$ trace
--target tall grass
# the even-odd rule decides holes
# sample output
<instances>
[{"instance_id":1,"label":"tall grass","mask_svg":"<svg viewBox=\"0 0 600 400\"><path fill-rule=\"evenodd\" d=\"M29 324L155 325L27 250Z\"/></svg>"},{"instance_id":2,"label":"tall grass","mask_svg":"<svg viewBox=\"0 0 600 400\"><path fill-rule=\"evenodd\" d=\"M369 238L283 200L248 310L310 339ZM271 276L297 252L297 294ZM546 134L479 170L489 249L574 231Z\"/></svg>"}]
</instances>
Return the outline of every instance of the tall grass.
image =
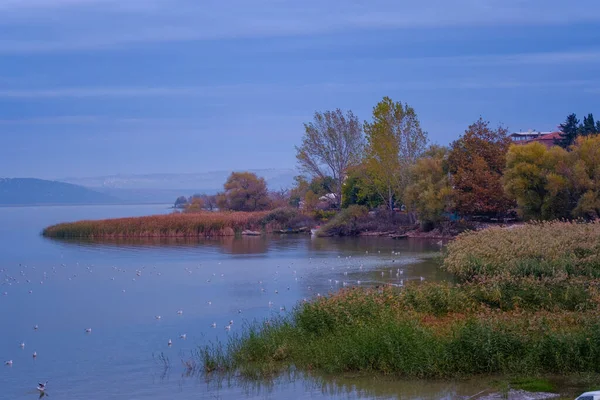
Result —
<instances>
[{"instance_id":1,"label":"tall grass","mask_svg":"<svg viewBox=\"0 0 600 400\"><path fill-rule=\"evenodd\" d=\"M44 236L60 238L106 238L129 237L187 237L210 236L227 236L246 229L261 229L261 219L268 213L264 212L247 213L243 212L220 213L204 212L203 213L185 214L176 213L165 215L99 220L88 220L59 224L48 227L43 232Z\"/></svg>"},{"instance_id":2,"label":"tall grass","mask_svg":"<svg viewBox=\"0 0 600 400\"><path fill-rule=\"evenodd\" d=\"M444 265L447 270L463 280L471 280L484 276L506 275L517 276L553 276L557 274L565 274L572 276L600 277L600 222L587 223L567 222L545 222L529 224L511 229L499 228L492 228L479 232L464 233L448 245Z\"/></svg>"},{"instance_id":3,"label":"tall grass","mask_svg":"<svg viewBox=\"0 0 600 400\"><path fill-rule=\"evenodd\" d=\"M98 220L88 220L59 224L48 227L43 231L43 236L59 238L132 238L230 236L238 234L244 230L263 230L267 232L288 228L296 228L303 224L309 224L310 220L296 210L290 209L277 209L272 211L250 212L210 212L206 211L191 213L175 213L164 215Z\"/></svg>"},{"instance_id":4,"label":"tall grass","mask_svg":"<svg viewBox=\"0 0 600 400\"><path fill-rule=\"evenodd\" d=\"M391 289L381 292L356 290L343 292L299 307L290 318L275 322L268 326L253 326L240 336L231 339L225 348L206 347L205 362L213 367L220 362L224 369L254 369L263 368L271 371L292 365L305 370L320 370L328 373L351 372L375 372L410 377L443 377L501 373L508 374L528 374L579 372L600 372L600 322L596 311L583 313L570 311L555 312L514 310L503 312L482 309L478 312L450 313L438 316L399 307L396 295ZM212 357L212 351L219 356Z\"/></svg>"},{"instance_id":5,"label":"tall grass","mask_svg":"<svg viewBox=\"0 0 600 400\"><path fill-rule=\"evenodd\" d=\"M350 289L300 305L287 317L266 325L253 325L240 336L233 337L228 343L204 348L203 358L206 368L233 371L270 371L294 366L302 369L329 372L375 372L410 377L443 377L498 373L530 375L549 373L600 372L600 280L596 276L600 232L598 223L586 225L557 222L529 225L513 230L496 229L463 235L449 247L444 266L462 279L459 284L441 283L413 284L401 289L386 287L378 289Z\"/></svg>"}]
</instances>

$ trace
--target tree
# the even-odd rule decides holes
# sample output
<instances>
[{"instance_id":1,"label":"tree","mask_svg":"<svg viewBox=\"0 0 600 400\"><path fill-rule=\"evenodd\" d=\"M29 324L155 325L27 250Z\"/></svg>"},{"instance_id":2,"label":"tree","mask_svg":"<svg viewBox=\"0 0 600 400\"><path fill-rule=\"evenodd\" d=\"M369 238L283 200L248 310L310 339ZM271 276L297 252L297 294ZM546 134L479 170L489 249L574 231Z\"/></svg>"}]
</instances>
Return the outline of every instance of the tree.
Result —
<instances>
[{"instance_id":1,"label":"tree","mask_svg":"<svg viewBox=\"0 0 600 400\"><path fill-rule=\"evenodd\" d=\"M186 212L198 212L203 210L205 206L204 199L200 196L192 196L186 206L185 209Z\"/></svg>"},{"instance_id":2,"label":"tree","mask_svg":"<svg viewBox=\"0 0 600 400\"><path fill-rule=\"evenodd\" d=\"M557 139L555 144L556 144L566 149L574 143L580 131L579 126L579 121L576 116L577 115L573 113L568 115L565 121L560 126L561 133L560 134L560 139Z\"/></svg>"},{"instance_id":3,"label":"tree","mask_svg":"<svg viewBox=\"0 0 600 400\"><path fill-rule=\"evenodd\" d=\"M573 173L572 179L578 198L573 214L575 216L595 219L600 218L600 136L596 135L589 137L583 137L579 138L571 149L571 154L572 158L571 162Z\"/></svg>"},{"instance_id":4,"label":"tree","mask_svg":"<svg viewBox=\"0 0 600 400\"><path fill-rule=\"evenodd\" d=\"M316 112L312 122L304 124L305 132L301 146L296 148L299 166L302 171L313 177L318 177L323 179L329 175L335 180L332 190L338 207L341 201L341 190L347 169L360 163L363 149L363 142L362 127L357 117L350 111L343 113L339 108L334 111L327 111L323 113Z\"/></svg>"},{"instance_id":5,"label":"tree","mask_svg":"<svg viewBox=\"0 0 600 400\"><path fill-rule=\"evenodd\" d=\"M569 203L570 186L569 171L565 168L569 163L568 159L569 155L565 150L559 147L548 148L540 143L535 142L524 145L513 145L509 148L503 180L505 190L508 196L517 202L519 214L525 219L546 220L569 217L572 208Z\"/></svg>"},{"instance_id":6,"label":"tree","mask_svg":"<svg viewBox=\"0 0 600 400\"><path fill-rule=\"evenodd\" d=\"M174 204L174 208L183 208L188 201L186 197L185 196L181 196L177 198Z\"/></svg>"},{"instance_id":7,"label":"tree","mask_svg":"<svg viewBox=\"0 0 600 400\"><path fill-rule=\"evenodd\" d=\"M593 114L591 113L587 115L589 116L584 117L583 122L579 127L579 135L584 136L590 135L598 133L597 126L594 120Z\"/></svg>"},{"instance_id":8,"label":"tree","mask_svg":"<svg viewBox=\"0 0 600 400\"><path fill-rule=\"evenodd\" d=\"M217 209L217 197L218 196L214 195L203 194L199 196L203 199L204 204L204 208L210 211L213 211L216 207Z\"/></svg>"},{"instance_id":9,"label":"tree","mask_svg":"<svg viewBox=\"0 0 600 400\"><path fill-rule=\"evenodd\" d=\"M269 192L269 195L272 208L280 208L285 207L289 204L290 200L290 190L283 188L279 190Z\"/></svg>"},{"instance_id":10,"label":"tree","mask_svg":"<svg viewBox=\"0 0 600 400\"><path fill-rule=\"evenodd\" d=\"M422 227L429 226L444 220L444 212L448 212L452 209L454 200L454 193L450 183L448 160L448 149L445 147L433 145L422 156L411 169L413 183L408 186L405 194L407 206L412 210L416 211L421 222Z\"/></svg>"},{"instance_id":11,"label":"tree","mask_svg":"<svg viewBox=\"0 0 600 400\"><path fill-rule=\"evenodd\" d=\"M456 210L463 215L484 214L495 214L507 212L514 203L503 192L502 177L505 166L506 155L511 142L504 127L499 127L494 130L489 127L489 122L480 119L471 125L459 139L452 143L448 159L449 170L453 177L453 184L456 194Z\"/></svg>"},{"instance_id":12,"label":"tree","mask_svg":"<svg viewBox=\"0 0 600 400\"><path fill-rule=\"evenodd\" d=\"M301 202L303 201L306 194L309 189L309 183L304 176L295 176L294 178L295 184L290 192L289 201L289 205L296 207L300 207Z\"/></svg>"},{"instance_id":13,"label":"tree","mask_svg":"<svg viewBox=\"0 0 600 400\"><path fill-rule=\"evenodd\" d=\"M349 171L347 178L343 184L342 193L342 207L346 208L352 205L361 205L366 206L371 209L375 208L384 203L380 195L373 190L366 175L366 169L364 165L359 165Z\"/></svg>"},{"instance_id":14,"label":"tree","mask_svg":"<svg viewBox=\"0 0 600 400\"><path fill-rule=\"evenodd\" d=\"M243 211L258 211L270 208L270 201L266 183L264 178L259 178L256 174L248 172L233 172L229 177L224 185L225 191L217 195L217 203L220 209L224 210Z\"/></svg>"},{"instance_id":15,"label":"tree","mask_svg":"<svg viewBox=\"0 0 600 400\"><path fill-rule=\"evenodd\" d=\"M410 183L410 167L422 153L427 143L427 133L422 130L414 109L407 104L392 101L390 97L385 97L373 108L373 122L364 122L364 128L367 140L367 144L365 166L371 185L384 201L391 211L396 201L401 200L404 190Z\"/></svg>"}]
</instances>

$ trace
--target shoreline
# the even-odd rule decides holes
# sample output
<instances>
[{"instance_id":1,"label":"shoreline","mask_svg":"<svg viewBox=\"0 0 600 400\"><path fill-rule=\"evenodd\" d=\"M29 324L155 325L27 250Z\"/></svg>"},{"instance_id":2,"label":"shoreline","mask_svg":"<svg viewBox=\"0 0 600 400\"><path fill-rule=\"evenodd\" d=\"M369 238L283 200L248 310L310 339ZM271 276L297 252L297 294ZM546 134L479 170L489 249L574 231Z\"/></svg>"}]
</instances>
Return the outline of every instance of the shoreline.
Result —
<instances>
[{"instance_id":1,"label":"shoreline","mask_svg":"<svg viewBox=\"0 0 600 400\"><path fill-rule=\"evenodd\" d=\"M42 236L52 238L88 238L92 239L137 238L193 238L243 236L263 236L273 234L288 235L311 234L317 237L384 237L400 240L408 239L451 240L466 231L478 231L493 227L512 228L523 223L480 223L470 222L463 226L456 223L449 223L426 232L419 229L418 225L401 225L396 228L387 226L387 230L372 229L350 233L346 235L324 233L319 229L311 229L318 223L294 209L278 209L264 212L222 212L172 213L147 216L93 220L83 220L56 224L43 229Z\"/></svg>"}]
</instances>

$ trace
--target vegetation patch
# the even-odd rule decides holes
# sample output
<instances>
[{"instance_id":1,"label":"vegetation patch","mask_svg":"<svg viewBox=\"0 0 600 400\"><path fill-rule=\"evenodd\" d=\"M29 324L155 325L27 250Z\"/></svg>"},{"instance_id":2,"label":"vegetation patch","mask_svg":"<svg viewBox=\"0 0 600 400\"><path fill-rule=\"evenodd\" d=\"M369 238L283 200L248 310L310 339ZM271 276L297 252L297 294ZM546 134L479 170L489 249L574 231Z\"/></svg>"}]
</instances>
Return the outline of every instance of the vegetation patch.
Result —
<instances>
[{"instance_id":1,"label":"vegetation patch","mask_svg":"<svg viewBox=\"0 0 600 400\"><path fill-rule=\"evenodd\" d=\"M225 371L275 371L293 367L330 373L349 372L371 372L408 377L444 378L489 374L512 376L539 376L543 374L600 373L600 304L597 255L575 249L599 242L598 224L556 223L527 225L514 231L494 230L464 235L448 249L444 267L457 274L459 283L436 283L412 284L402 288L347 289L332 295L298 305L288 317L262 324L253 324L239 336L234 336L225 344L205 346L202 353L205 369ZM551 245L547 256L528 257L538 254L536 248L528 248L515 239L498 242L498 231L513 239L522 235ZM550 387L536 380L515 380L510 387L531 391L552 391ZM456 268L467 262L485 266L472 273L473 268ZM552 240L560 232L569 239L560 246ZM510 247L487 253L494 242ZM563 260L572 260L569 267L558 268ZM564 254L552 256L557 249L552 246L559 246ZM465 245L465 241L475 241L480 246ZM592 236L586 240L570 240L581 236ZM528 262L519 262L519 254Z\"/></svg>"},{"instance_id":2,"label":"vegetation patch","mask_svg":"<svg viewBox=\"0 0 600 400\"><path fill-rule=\"evenodd\" d=\"M229 236L240 232L245 229L261 229L263 220L269 212L199 212L201 213L172 214L141 217L98 220L88 220L54 225L44 229L43 235L48 237L63 238L104 238L127 237L194 237L217 236Z\"/></svg>"},{"instance_id":3,"label":"vegetation patch","mask_svg":"<svg viewBox=\"0 0 600 400\"><path fill-rule=\"evenodd\" d=\"M556 222L545 222L541 223L533 223L508 229L504 228L492 228L479 232L464 233L448 245L444 265L447 270L462 280L486 279L492 276L518 276L549 277L565 274L569 276L600 277L600 223Z\"/></svg>"}]
</instances>

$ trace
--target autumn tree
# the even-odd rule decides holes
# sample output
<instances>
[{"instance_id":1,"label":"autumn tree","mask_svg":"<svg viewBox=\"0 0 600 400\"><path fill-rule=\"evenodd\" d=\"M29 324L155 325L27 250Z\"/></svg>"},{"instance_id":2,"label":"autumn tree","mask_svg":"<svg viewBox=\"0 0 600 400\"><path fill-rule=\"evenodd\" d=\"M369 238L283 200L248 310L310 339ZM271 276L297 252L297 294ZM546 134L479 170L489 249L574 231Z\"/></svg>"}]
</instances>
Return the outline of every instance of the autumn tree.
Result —
<instances>
[{"instance_id":1,"label":"autumn tree","mask_svg":"<svg viewBox=\"0 0 600 400\"><path fill-rule=\"evenodd\" d=\"M360 162L363 149L363 140L362 127L357 117L350 111L343 113L339 108L334 111L316 112L312 122L304 124L305 133L300 147L296 147L298 163L301 171L312 177L318 177L324 179L328 176L332 177L334 182L332 190L337 206L341 201L341 189L347 170Z\"/></svg>"},{"instance_id":2,"label":"autumn tree","mask_svg":"<svg viewBox=\"0 0 600 400\"><path fill-rule=\"evenodd\" d=\"M449 174L448 156L449 150L445 147L433 145L419 158L411 169L412 177L412 184L408 186L405 193L406 203L409 209L417 212L422 227L428 227L440 222L444 219L444 212L452 211L454 200L454 192L451 186Z\"/></svg>"},{"instance_id":3,"label":"autumn tree","mask_svg":"<svg viewBox=\"0 0 600 400\"><path fill-rule=\"evenodd\" d=\"M285 207L289 205L290 197L290 190L284 188L269 192L270 201L272 208L278 208Z\"/></svg>"},{"instance_id":4,"label":"autumn tree","mask_svg":"<svg viewBox=\"0 0 600 400\"><path fill-rule=\"evenodd\" d=\"M295 176L294 179L295 183L290 191L289 200L289 205L295 207L299 207L301 202L303 201L306 194L309 189L310 184L307 179L303 176Z\"/></svg>"},{"instance_id":5,"label":"autumn tree","mask_svg":"<svg viewBox=\"0 0 600 400\"><path fill-rule=\"evenodd\" d=\"M185 210L187 212L198 212L203 210L205 205L203 198L200 196L195 195L190 198L186 205Z\"/></svg>"},{"instance_id":6,"label":"autumn tree","mask_svg":"<svg viewBox=\"0 0 600 400\"><path fill-rule=\"evenodd\" d=\"M295 184L290 193L290 197L289 202L291 206L299 207L301 201L305 201L308 194L310 194L310 199L316 199L317 204L319 198L333 192L332 189L336 183L334 179L328 176L322 177L315 177L308 181L304 176L298 176L294 178Z\"/></svg>"},{"instance_id":7,"label":"autumn tree","mask_svg":"<svg viewBox=\"0 0 600 400\"><path fill-rule=\"evenodd\" d=\"M422 153L427 144L427 133L422 130L415 110L409 105L394 101L388 97L384 97L373 109L372 122L365 122L364 127L367 143L365 165L368 177L373 188L384 201L388 208L392 210L396 201L401 200L405 189L410 183L410 168Z\"/></svg>"},{"instance_id":8,"label":"autumn tree","mask_svg":"<svg viewBox=\"0 0 600 400\"><path fill-rule=\"evenodd\" d=\"M244 211L258 211L270 208L270 198L264 178L259 178L256 174L248 172L233 172L229 177L224 185L224 192L217 194L217 203L219 208L223 210Z\"/></svg>"},{"instance_id":9,"label":"autumn tree","mask_svg":"<svg viewBox=\"0 0 600 400\"><path fill-rule=\"evenodd\" d=\"M580 137L571 148L571 162L573 174L572 179L574 187L578 200L573 212L573 216L580 217L591 218L595 219L600 218L600 136L596 135L587 137Z\"/></svg>"},{"instance_id":10,"label":"autumn tree","mask_svg":"<svg viewBox=\"0 0 600 400\"><path fill-rule=\"evenodd\" d=\"M540 143L534 142L524 145L513 145L509 148L503 180L505 191L509 197L516 201L519 213L524 219L547 220L569 217L573 208L570 199L571 187L569 154L563 149L557 146L550 149Z\"/></svg>"},{"instance_id":11,"label":"autumn tree","mask_svg":"<svg viewBox=\"0 0 600 400\"><path fill-rule=\"evenodd\" d=\"M200 196L203 201L204 205L204 208L207 210L212 211L217 208L217 197L216 195L202 194Z\"/></svg>"},{"instance_id":12,"label":"autumn tree","mask_svg":"<svg viewBox=\"0 0 600 400\"><path fill-rule=\"evenodd\" d=\"M507 212L514 203L505 195L502 182L502 177L505 166L507 152L511 142L507 135L506 128L490 129L489 122L480 119L470 126L460 138L452 143L448 159L449 170L453 177L453 184L456 194L456 210L463 215L484 214L495 214Z\"/></svg>"}]
</instances>

